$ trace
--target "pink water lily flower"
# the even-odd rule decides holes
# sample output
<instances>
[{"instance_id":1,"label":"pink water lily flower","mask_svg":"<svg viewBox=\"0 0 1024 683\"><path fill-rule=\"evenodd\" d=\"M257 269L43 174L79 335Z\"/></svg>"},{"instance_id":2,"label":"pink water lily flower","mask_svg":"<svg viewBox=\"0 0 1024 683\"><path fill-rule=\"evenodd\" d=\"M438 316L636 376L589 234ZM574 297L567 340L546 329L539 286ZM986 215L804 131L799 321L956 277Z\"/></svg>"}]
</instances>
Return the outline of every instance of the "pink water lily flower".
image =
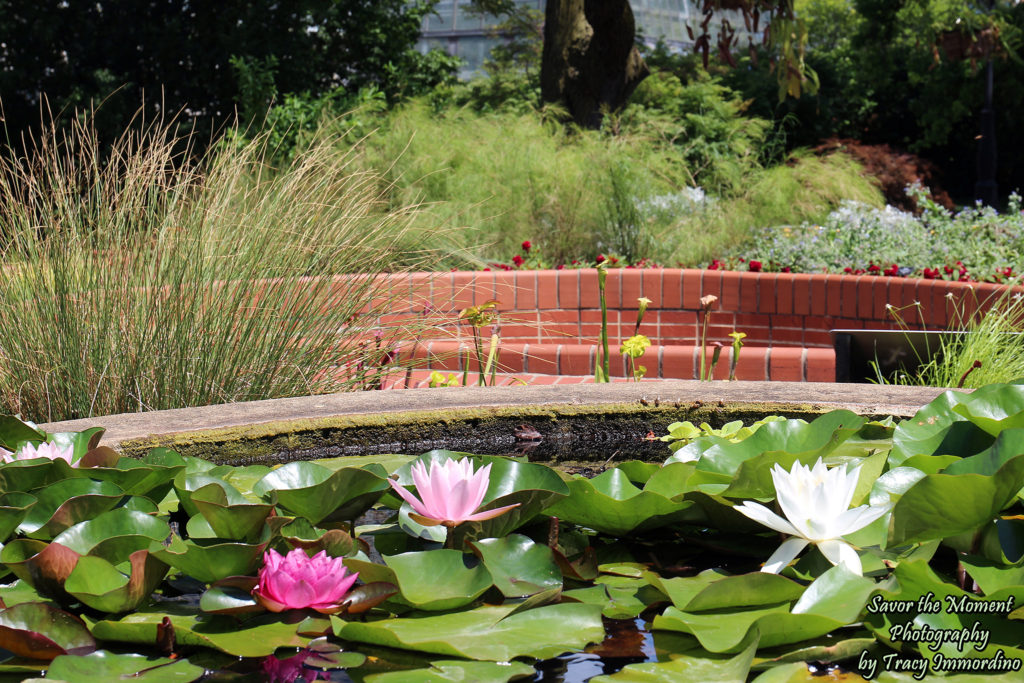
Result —
<instances>
[{"instance_id":1,"label":"pink water lily flower","mask_svg":"<svg viewBox=\"0 0 1024 683\"><path fill-rule=\"evenodd\" d=\"M489 484L490 464L483 466L474 473L472 462L468 457L457 461L450 459L443 462L433 462L429 471L422 461L415 462L410 469L419 499L394 480L388 479L389 483L395 490L415 511L409 517L425 526L444 525L450 528L467 521L480 521L496 517L510 509L516 507L518 503L477 513Z\"/></svg>"},{"instance_id":2,"label":"pink water lily flower","mask_svg":"<svg viewBox=\"0 0 1024 683\"><path fill-rule=\"evenodd\" d=\"M46 458L51 460L62 459L72 466L77 466L72 462L73 452L73 447L69 445L61 447L53 443L41 443L37 446L28 442L13 454L0 447L0 464L14 462L18 460L24 460L40 458Z\"/></svg>"},{"instance_id":3,"label":"pink water lily flower","mask_svg":"<svg viewBox=\"0 0 1024 683\"><path fill-rule=\"evenodd\" d=\"M358 577L358 573L349 574L344 564L344 558L330 558L324 550L310 558L301 548L296 548L283 556L271 549L264 556L264 566L259 570L258 584L253 590L253 596L263 607L272 612L281 612L285 610L310 608L326 614L342 610L341 604Z\"/></svg>"}]
</instances>

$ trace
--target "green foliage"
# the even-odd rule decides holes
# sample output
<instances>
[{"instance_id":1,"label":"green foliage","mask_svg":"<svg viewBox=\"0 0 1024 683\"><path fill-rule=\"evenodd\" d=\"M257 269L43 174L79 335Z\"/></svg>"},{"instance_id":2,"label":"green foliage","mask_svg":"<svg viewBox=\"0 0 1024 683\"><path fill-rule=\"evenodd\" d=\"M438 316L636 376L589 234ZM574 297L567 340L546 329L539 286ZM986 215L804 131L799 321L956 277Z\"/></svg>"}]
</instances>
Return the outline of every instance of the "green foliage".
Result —
<instances>
[{"instance_id":1,"label":"green foliage","mask_svg":"<svg viewBox=\"0 0 1024 683\"><path fill-rule=\"evenodd\" d=\"M223 147L196 162L177 151L190 141L173 139L165 129L126 135L105 158L91 129L78 125L69 136L55 130L25 157L7 160L0 168L0 258L6 271L0 285L0 406L45 420L330 391L373 380L384 368L394 331L381 330L379 343L358 343L377 323L374 315L359 312L374 286L365 278L335 279L344 273L389 271L416 262L418 245L408 231L413 211L395 204L384 211L378 176L354 170L348 148L331 139L318 140L280 168L270 167L266 138Z\"/></svg>"},{"instance_id":2,"label":"green foliage","mask_svg":"<svg viewBox=\"0 0 1024 683\"><path fill-rule=\"evenodd\" d=\"M451 78L458 60L438 51L422 54L415 48L424 16L431 11L437 0L323 0L187 3L170 0L148 0L132 3L103 2L91 3L7 0L0 4L0 31L6 37L0 55L0 89L4 94L4 118L9 140L17 140L23 132L38 130L40 104L58 113L100 107L98 129L104 142L111 142L129 125L141 105L146 120L180 112L182 127L214 132L232 121L237 103L243 116L243 125L262 117L272 98L307 93L315 99L343 84L350 93L374 85L391 100L423 92Z\"/></svg>"},{"instance_id":3,"label":"green foliage","mask_svg":"<svg viewBox=\"0 0 1024 683\"><path fill-rule=\"evenodd\" d=\"M927 616L928 623L968 638L973 624L985 631L975 656L1023 658L1014 612L1024 597L1024 525L1021 520L1024 473L1024 385L989 385L969 394L947 392L906 420L875 422L840 409L808 422L767 418L751 429L732 424L717 430L674 424L672 437L702 432L663 464L633 462L590 478L570 477L539 464L491 456L471 456L491 465L485 505L521 504L500 518L454 527L460 549L440 549L432 538L399 517L370 525L320 529L307 518L324 519L339 505L336 497L308 491L365 473L381 481L387 470L408 486L412 463L387 455L354 469L345 458L287 464L270 471L264 466L218 466L158 449L144 459L144 467L174 466L175 493L150 489L150 514L124 506L80 520L46 541L23 536L67 515L50 509L7 533L0 559L19 579L0 588L0 646L24 659L0 658L0 673L22 673L53 659L52 670L74 677L135 676L145 680L192 680L221 661L214 656L261 657L281 648L301 648L292 664L342 669L374 681L381 670L379 647L393 648L382 664L415 669L408 680L529 673L530 663L603 641L603 620L641 618L659 641L659 660L631 666L606 680L790 680L806 674L808 662L864 667L860 654L916 653L938 667L939 657L965 657L953 644L900 637L897 628ZM821 501L830 491L807 492L779 478L779 468L820 462L817 471L843 475L852 506L869 505L884 516L841 539L857 557L862 573L843 561L833 566L814 551L776 575L758 570L779 536L736 510L768 502L784 512ZM348 601L365 608L367 619L294 610L279 614L262 613L251 595L263 550L293 546L338 557L364 581ZM91 445L74 466L44 459L0 464L6 494L58 500L73 480L91 486L95 475L134 468L82 432L63 438ZM255 499L274 512L261 516L260 545L239 543L251 530L222 526L223 538L214 538L206 517L247 513ZM22 439L54 441L58 436L8 418L0 421L0 447L13 448ZM108 653L168 643L168 623L174 631L175 659ZM192 537L164 542L171 518ZM435 450L419 459L432 462L466 455ZM163 582L165 559L186 576ZM503 674L493 667L512 658L526 660ZM184 562L184 545L210 551ZM109 480L107 488L121 500L131 496ZM373 562L365 551L370 537L381 559ZM309 492L301 508L285 494ZM336 485L340 495L358 499L358 491ZM197 502L224 502L217 510L202 510ZM970 680L1003 680L1000 671ZM184 590L188 599L166 603ZM239 547L250 555L238 562Z\"/></svg>"}]
</instances>

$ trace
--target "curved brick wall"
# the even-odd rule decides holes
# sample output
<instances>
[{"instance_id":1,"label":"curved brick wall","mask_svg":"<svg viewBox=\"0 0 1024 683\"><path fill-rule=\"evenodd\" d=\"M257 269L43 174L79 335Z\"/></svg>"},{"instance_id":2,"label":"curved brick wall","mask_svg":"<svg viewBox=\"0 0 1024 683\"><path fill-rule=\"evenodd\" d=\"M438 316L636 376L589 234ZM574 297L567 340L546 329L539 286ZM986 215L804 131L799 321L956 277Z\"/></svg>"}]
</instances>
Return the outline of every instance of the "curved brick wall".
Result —
<instances>
[{"instance_id":1,"label":"curved brick wall","mask_svg":"<svg viewBox=\"0 0 1024 683\"><path fill-rule=\"evenodd\" d=\"M732 330L747 333L737 368L738 380L833 381L834 357L829 330L845 328L898 328L886 305L898 308L911 327L946 330L959 308L969 315L1006 291L1002 285L869 276L763 273L682 269L609 269L606 290L613 375L626 376L617 345L633 334L638 297L652 299L640 330L653 341L641 363L648 368L647 377L696 378L698 355L700 297L711 295L719 298L711 310L707 340L725 343L715 377L727 377ZM501 322L501 371L561 375L591 375L600 326L600 311L596 269L538 271L419 273L386 276L394 301L380 323L392 326L431 307L454 314L467 307L497 299ZM417 345L414 353L431 368L459 370L458 348L468 348L469 329L451 327L434 340Z\"/></svg>"}]
</instances>

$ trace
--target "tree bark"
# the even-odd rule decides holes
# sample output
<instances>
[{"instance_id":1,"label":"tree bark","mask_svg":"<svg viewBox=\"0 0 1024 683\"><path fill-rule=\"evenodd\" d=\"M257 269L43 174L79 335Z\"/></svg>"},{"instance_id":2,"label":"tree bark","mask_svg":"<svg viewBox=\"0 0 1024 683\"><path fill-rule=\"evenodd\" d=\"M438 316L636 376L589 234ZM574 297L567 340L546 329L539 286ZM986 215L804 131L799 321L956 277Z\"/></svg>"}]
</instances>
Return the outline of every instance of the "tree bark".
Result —
<instances>
[{"instance_id":1,"label":"tree bark","mask_svg":"<svg viewBox=\"0 0 1024 683\"><path fill-rule=\"evenodd\" d=\"M634 44L635 22L628 0L547 0L541 73L541 92L543 101L563 104L577 125L589 128L599 128L604 114L621 109L638 84L650 73Z\"/></svg>"}]
</instances>

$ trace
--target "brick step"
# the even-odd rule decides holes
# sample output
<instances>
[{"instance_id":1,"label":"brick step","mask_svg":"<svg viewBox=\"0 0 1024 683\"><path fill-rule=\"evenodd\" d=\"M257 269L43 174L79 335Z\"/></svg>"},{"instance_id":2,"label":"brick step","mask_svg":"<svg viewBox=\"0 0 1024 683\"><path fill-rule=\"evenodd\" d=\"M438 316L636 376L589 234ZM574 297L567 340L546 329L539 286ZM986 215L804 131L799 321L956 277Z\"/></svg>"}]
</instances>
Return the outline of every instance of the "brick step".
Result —
<instances>
[{"instance_id":1,"label":"brick step","mask_svg":"<svg viewBox=\"0 0 1024 683\"><path fill-rule=\"evenodd\" d=\"M768 347L745 346L741 349L736 369L736 379L744 380L801 381L831 382L835 379L835 354L832 348ZM501 343L496 372L507 374L525 373L535 375L592 377L599 346L590 344ZM446 340L433 340L414 345L409 342L401 347L399 356L402 361L412 361L416 368L460 374L467 365L473 382L473 373L479 372L476 356L471 343ZM651 345L638 363L647 368L646 378L696 379L699 371L700 347L692 345ZM609 346L612 377L626 378L630 376L626 359L618 353L618 346ZM723 347L713 378L727 380L732 356L732 346ZM710 366L713 350L709 347L706 351L706 363Z\"/></svg>"}]
</instances>

